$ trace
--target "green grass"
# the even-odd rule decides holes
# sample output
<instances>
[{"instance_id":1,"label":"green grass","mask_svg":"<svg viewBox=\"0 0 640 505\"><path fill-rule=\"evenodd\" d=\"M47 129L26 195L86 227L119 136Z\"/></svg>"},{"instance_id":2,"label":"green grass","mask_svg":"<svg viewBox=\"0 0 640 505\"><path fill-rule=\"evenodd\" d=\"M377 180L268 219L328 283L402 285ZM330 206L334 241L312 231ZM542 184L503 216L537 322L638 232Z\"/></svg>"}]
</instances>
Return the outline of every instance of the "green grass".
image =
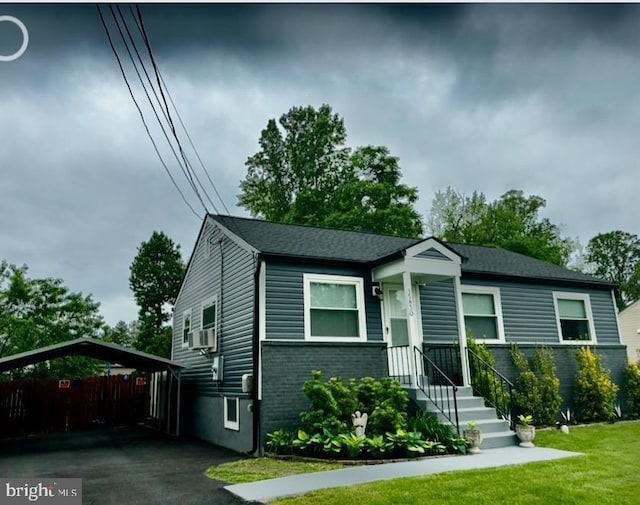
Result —
<instances>
[{"instance_id":1,"label":"green grass","mask_svg":"<svg viewBox=\"0 0 640 505\"><path fill-rule=\"evenodd\" d=\"M592 504L596 505L638 503L640 499L639 477L640 467L640 422L574 427L567 436L556 430L538 432L535 442L539 447L550 447L582 453L586 456L502 468L448 473L425 477L400 479L356 486L319 491L302 496L278 500L272 503L280 505L316 504L321 505L341 505L438 504L465 503L477 505L494 505L507 502L511 505Z\"/></svg>"},{"instance_id":2,"label":"green grass","mask_svg":"<svg viewBox=\"0 0 640 505\"><path fill-rule=\"evenodd\" d=\"M205 472L209 478L233 484L249 482L288 476L298 474L315 472L345 468L344 465L331 463L317 462L305 462L282 460L267 457L263 458L246 459L211 467Z\"/></svg>"}]
</instances>

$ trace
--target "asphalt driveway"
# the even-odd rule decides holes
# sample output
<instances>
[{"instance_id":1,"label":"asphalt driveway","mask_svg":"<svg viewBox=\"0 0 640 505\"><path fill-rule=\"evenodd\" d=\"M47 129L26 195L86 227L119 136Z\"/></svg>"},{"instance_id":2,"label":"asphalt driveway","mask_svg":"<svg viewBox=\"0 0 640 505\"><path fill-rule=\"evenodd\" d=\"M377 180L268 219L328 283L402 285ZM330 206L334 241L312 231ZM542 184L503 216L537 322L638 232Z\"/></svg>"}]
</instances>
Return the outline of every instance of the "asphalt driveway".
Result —
<instances>
[{"instance_id":1,"label":"asphalt driveway","mask_svg":"<svg viewBox=\"0 0 640 505\"><path fill-rule=\"evenodd\" d=\"M240 455L212 445L188 439L177 439L143 428L126 428L0 440L0 477L31 477L82 478L83 494L83 505L202 505L206 504L225 505L235 505L245 503L222 489L223 483L209 479L204 474L205 470L212 465L240 459Z\"/></svg>"}]
</instances>

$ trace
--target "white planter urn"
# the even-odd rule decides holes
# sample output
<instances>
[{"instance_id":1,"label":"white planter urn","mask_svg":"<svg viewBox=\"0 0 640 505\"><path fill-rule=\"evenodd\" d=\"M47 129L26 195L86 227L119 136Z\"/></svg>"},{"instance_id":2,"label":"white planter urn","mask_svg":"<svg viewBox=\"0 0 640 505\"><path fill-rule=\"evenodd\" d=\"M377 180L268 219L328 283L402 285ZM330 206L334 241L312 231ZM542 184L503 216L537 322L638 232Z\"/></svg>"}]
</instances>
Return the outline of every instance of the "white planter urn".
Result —
<instances>
[{"instance_id":1,"label":"white planter urn","mask_svg":"<svg viewBox=\"0 0 640 505\"><path fill-rule=\"evenodd\" d=\"M464 430L464 438L470 442L471 446L469 450L469 454L477 454L481 452L480 447L482 443L483 439L482 432L478 429L468 429Z\"/></svg>"},{"instance_id":2,"label":"white planter urn","mask_svg":"<svg viewBox=\"0 0 640 505\"><path fill-rule=\"evenodd\" d=\"M535 437L536 432L535 430L535 426L531 425L527 425L517 424L515 428L516 430L516 434L520 441L520 447L531 448L536 447L532 442Z\"/></svg>"}]
</instances>

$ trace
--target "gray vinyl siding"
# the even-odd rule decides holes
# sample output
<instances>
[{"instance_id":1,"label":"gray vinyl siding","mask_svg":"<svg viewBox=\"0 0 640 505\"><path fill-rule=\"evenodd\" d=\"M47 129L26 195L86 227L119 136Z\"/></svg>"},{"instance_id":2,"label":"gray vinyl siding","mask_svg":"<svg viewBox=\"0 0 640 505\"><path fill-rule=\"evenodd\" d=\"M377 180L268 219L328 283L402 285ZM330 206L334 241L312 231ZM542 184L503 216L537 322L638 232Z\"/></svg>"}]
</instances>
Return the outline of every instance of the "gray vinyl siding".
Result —
<instances>
[{"instance_id":1,"label":"gray vinyl siding","mask_svg":"<svg viewBox=\"0 0 640 505\"><path fill-rule=\"evenodd\" d=\"M528 284L482 280L463 280L461 286L474 285L500 288L503 320L506 341L530 344L551 344L560 343L552 292L584 293L589 295L598 344L620 344L616 320L616 312L610 290ZM428 285L420 289L420 298L423 323L423 341L433 343L451 343L459 338L453 279Z\"/></svg>"},{"instance_id":2,"label":"gray vinyl siding","mask_svg":"<svg viewBox=\"0 0 640 505\"><path fill-rule=\"evenodd\" d=\"M559 337L553 297L553 292L583 293L589 294L598 344L620 344L616 321L616 313L613 303L610 290L603 290L574 287L555 287L555 286L483 281L474 280L468 281L463 279L462 284L498 287L500 291L505 337L506 341L533 344L550 344L559 343Z\"/></svg>"},{"instance_id":3,"label":"gray vinyl siding","mask_svg":"<svg viewBox=\"0 0 640 505\"><path fill-rule=\"evenodd\" d=\"M422 318L423 334L423 340L427 342L450 343L459 339L459 334L457 316L456 302L453 279L449 279L425 286L420 288L420 305Z\"/></svg>"},{"instance_id":4,"label":"gray vinyl siding","mask_svg":"<svg viewBox=\"0 0 640 505\"><path fill-rule=\"evenodd\" d=\"M379 299L372 294L371 274L369 269L365 267L343 267L269 261L266 266L265 308L266 314L266 324L265 331L267 340L304 340L304 299L303 292L304 288L303 275L307 273L361 277L364 281L364 293L368 341L383 341L380 305Z\"/></svg>"},{"instance_id":5,"label":"gray vinyl siding","mask_svg":"<svg viewBox=\"0 0 640 505\"><path fill-rule=\"evenodd\" d=\"M254 258L252 252L245 250L210 223L206 225L194 252L190 267L175 305L174 320L173 359L189 367L182 374L182 381L186 399L199 396L212 396L229 395L246 396L241 393L241 375L252 372L252 351L254 280ZM196 332L202 329L201 303L214 295L218 295L218 350L216 354L224 357L223 371L224 379L220 386L211 381L211 358L203 356L199 351L182 347L182 313L190 308L192 312L191 322L192 331ZM207 257L207 240L213 234L214 244L211 256ZM221 280L221 268L224 272ZM217 243L222 238L222 244Z\"/></svg>"}]
</instances>

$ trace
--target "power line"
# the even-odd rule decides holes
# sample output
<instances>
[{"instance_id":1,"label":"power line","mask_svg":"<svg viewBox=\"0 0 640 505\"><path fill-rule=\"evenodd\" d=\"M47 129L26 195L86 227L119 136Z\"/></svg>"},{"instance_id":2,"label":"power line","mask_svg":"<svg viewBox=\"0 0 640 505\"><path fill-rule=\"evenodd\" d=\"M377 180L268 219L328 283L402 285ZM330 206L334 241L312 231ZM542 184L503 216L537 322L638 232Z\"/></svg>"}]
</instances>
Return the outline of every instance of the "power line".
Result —
<instances>
[{"instance_id":1,"label":"power line","mask_svg":"<svg viewBox=\"0 0 640 505\"><path fill-rule=\"evenodd\" d=\"M188 201L173 177L162 157L147 124L142 111L137 101L127 78L121 61L113 42L105 20L100 9L100 5L96 5L100 19L106 34L109 44L118 64L122 76L124 80L130 95L137 109L147 134L159 159L171 181L185 203L199 221L201 218Z\"/></svg>"},{"instance_id":2,"label":"power line","mask_svg":"<svg viewBox=\"0 0 640 505\"><path fill-rule=\"evenodd\" d=\"M182 161L176 152L170 139L158 114L152 99L149 94L123 33L112 6L110 6L112 16L130 60L153 112L165 138L179 166L195 193L199 196L198 191L189 174L188 169L183 166L182 162L189 163L182 155ZM127 24L118 6L119 14L124 27L129 37L130 41L153 93L161 108L162 106L155 89L137 48ZM209 212L201 198L200 200L205 212ZM166 113L163 108L165 119L169 120ZM208 195L205 196L211 201Z\"/></svg>"},{"instance_id":3,"label":"power line","mask_svg":"<svg viewBox=\"0 0 640 505\"><path fill-rule=\"evenodd\" d=\"M212 179L189 133L167 85L160 70L155 65L161 84L160 88L165 90L173 109L184 132L199 162L202 169L215 193L227 214L231 214L215 183ZM155 62L150 47L150 43L142 21L142 15L139 8L137 7L139 21L135 16L131 5L129 5L129 10L141 35L148 44L149 51L153 62ZM210 203L215 207L209 198ZM205 193L206 195L206 190L202 188ZM165 117L168 115L165 112Z\"/></svg>"},{"instance_id":4,"label":"power line","mask_svg":"<svg viewBox=\"0 0 640 505\"><path fill-rule=\"evenodd\" d=\"M146 46L153 69L155 74L159 89L173 134L178 144L180 152L191 173L198 183L214 208L218 214L219 212L209 197L193 168L187 159L177 134L173 120L172 120L169 108L163 89L160 72L154 56L139 6L136 6L136 10L140 28L144 42ZM198 192L195 193L200 197Z\"/></svg>"}]
</instances>

